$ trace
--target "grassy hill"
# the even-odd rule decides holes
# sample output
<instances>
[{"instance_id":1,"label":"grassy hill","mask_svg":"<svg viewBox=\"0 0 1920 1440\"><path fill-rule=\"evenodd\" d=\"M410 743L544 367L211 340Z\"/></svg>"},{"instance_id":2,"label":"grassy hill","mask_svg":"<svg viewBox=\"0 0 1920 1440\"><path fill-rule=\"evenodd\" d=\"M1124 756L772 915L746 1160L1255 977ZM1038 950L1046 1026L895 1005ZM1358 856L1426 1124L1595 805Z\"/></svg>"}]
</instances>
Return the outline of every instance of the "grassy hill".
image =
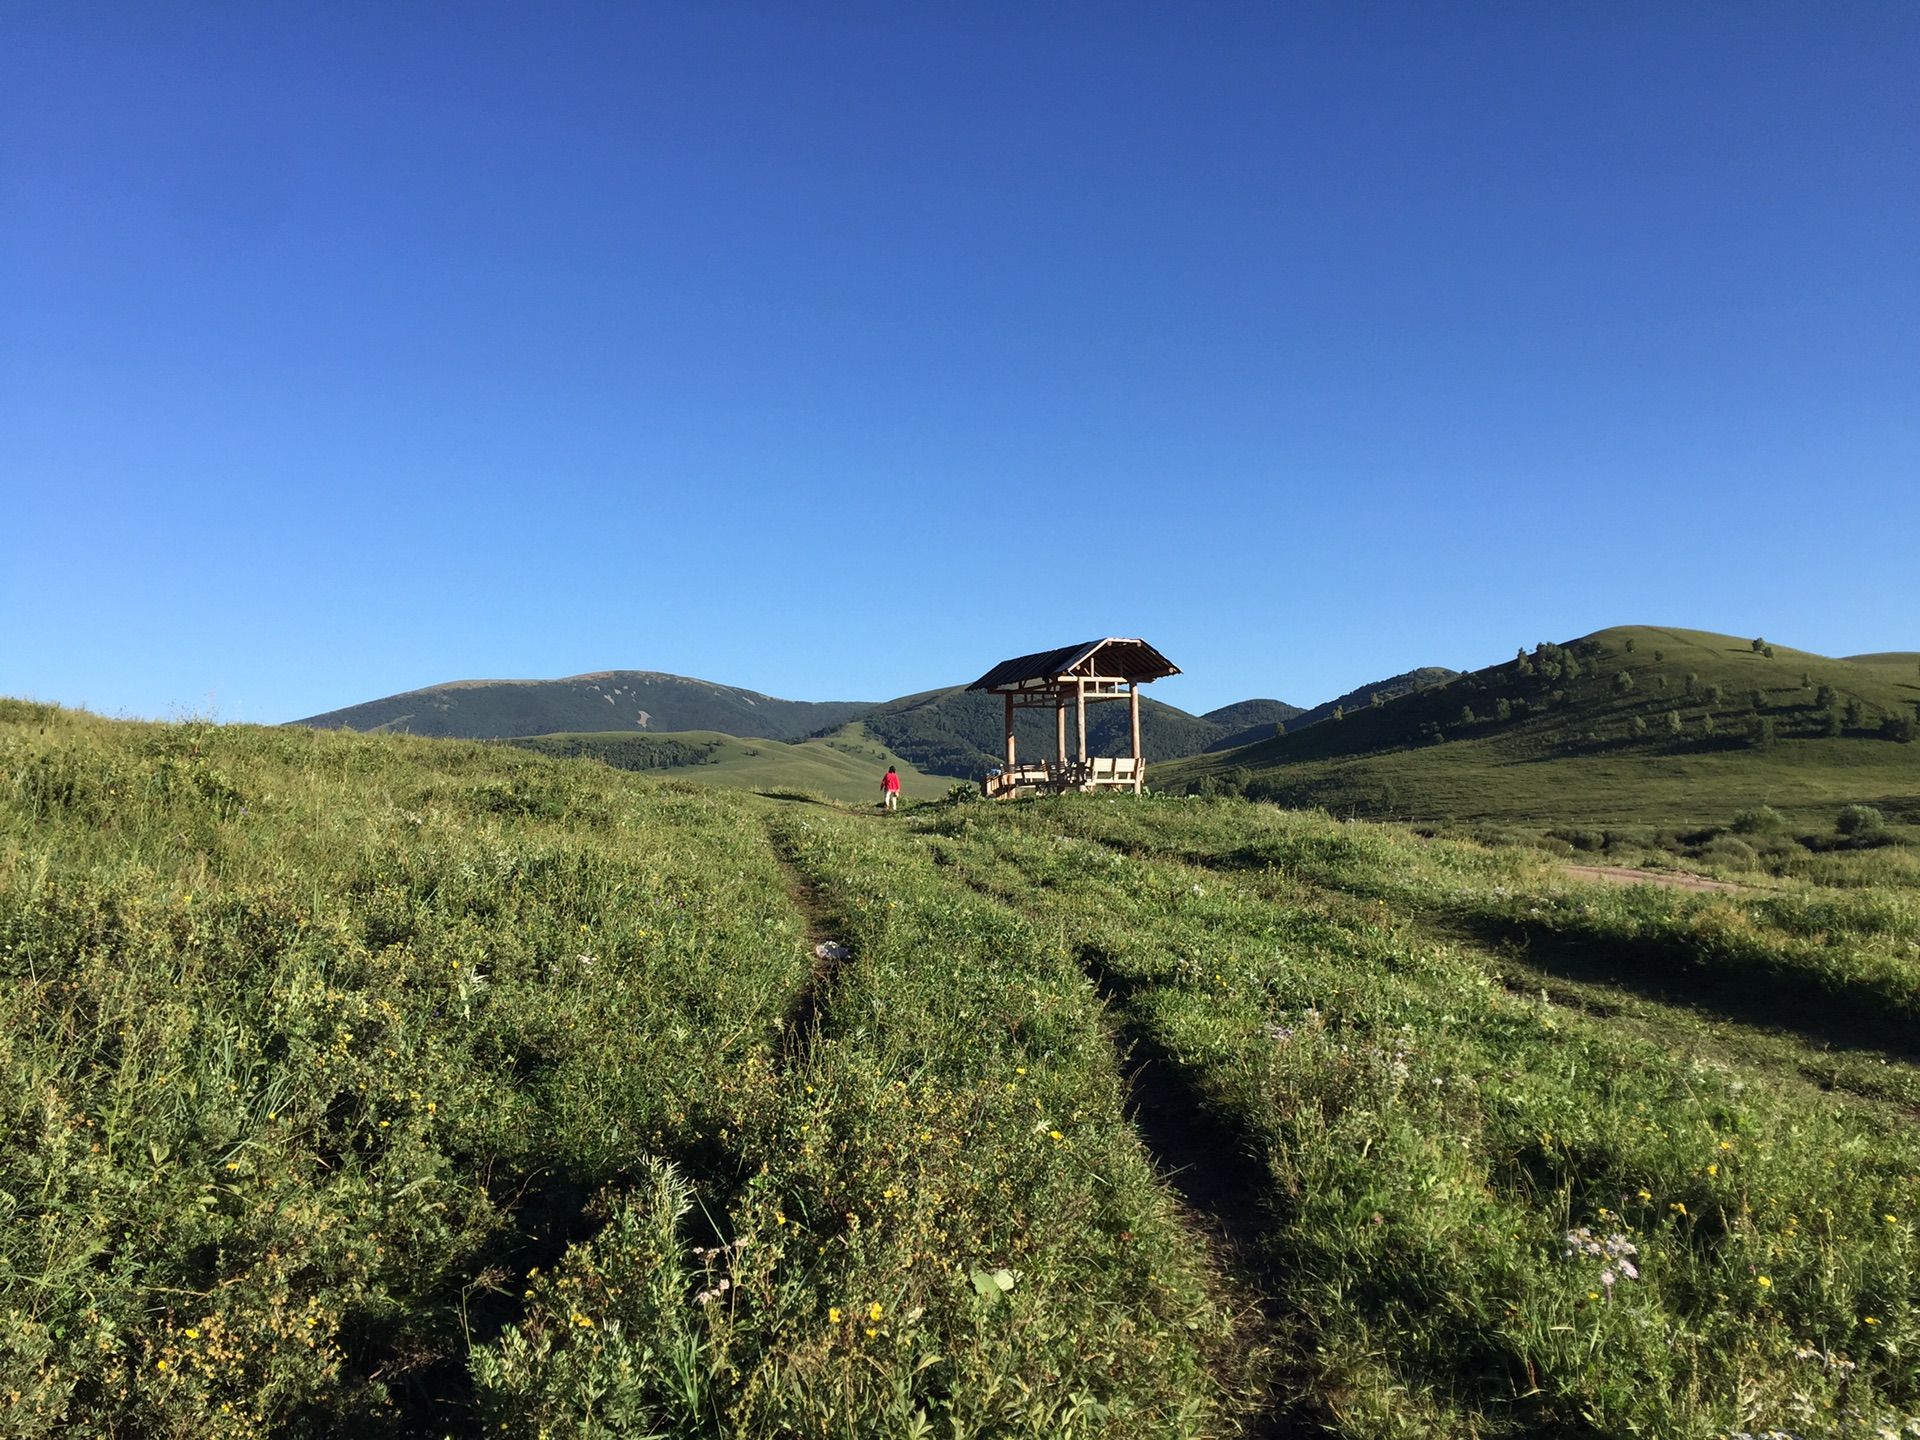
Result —
<instances>
[{"instance_id":1,"label":"grassy hill","mask_svg":"<svg viewBox=\"0 0 1920 1440\"><path fill-rule=\"evenodd\" d=\"M899 769L904 798L930 800L943 796L951 786L951 779L928 776L882 746L857 722L800 742L746 739L708 730L658 735L633 735L622 732L571 734L516 738L508 743L549 756L595 759L622 770L669 773L699 783L757 791L803 791L850 803L871 803L878 799L880 780L889 764Z\"/></svg>"},{"instance_id":2,"label":"grassy hill","mask_svg":"<svg viewBox=\"0 0 1920 1440\"><path fill-rule=\"evenodd\" d=\"M1227 732L1205 747L1209 753L1239 748L1274 737L1275 722L1283 722L1290 732L1329 718L1336 713L1371 703L1374 697L1389 699L1450 679L1459 672L1441 667L1422 667L1360 688L1309 709L1285 706L1292 714L1247 715L1234 721L1220 720ZM1242 707L1227 707L1227 711L1209 713L1208 718L1215 719L1229 712L1239 712Z\"/></svg>"},{"instance_id":3,"label":"grassy hill","mask_svg":"<svg viewBox=\"0 0 1920 1440\"><path fill-rule=\"evenodd\" d=\"M1920 682L1920 652L1881 652L1850 657L1846 657L1851 663L1875 670L1888 680L1895 683L1908 682Z\"/></svg>"},{"instance_id":4,"label":"grassy hill","mask_svg":"<svg viewBox=\"0 0 1920 1440\"><path fill-rule=\"evenodd\" d=\"M428 687L320 714L292 723L319 728L401 732L427 736L479 739L624 730L649 733L712 730L732 735L776 739L797 739L852 720L871 706L863 702L803 702L782 700L753 691L658 672L618 670L551 680L466 680Z\"/></svg>"},{"instance_id":5,"label":"grassy hill","mask_svg":"<svg viewBox=\"0 0 1920 1440\"><path fill-rule=\"evenodd\" d=\"M1153 778L1163 788L1233 787L1258 797L1361 814L1564 821L1724 820L1743 808L1766 804L1784 812L1830 812L1843 803L1870 803L1898 816L1920 812L1920 744L1901 743L1920 701L1920 675L1879 661L1840 660L1704 631L1622 626L1467 674L1262 743L1161 768Z\"/></svg>"},{"instance_id":6,"label":"grassy hill","mask_svg":"<svg viewBox=\"0 0 1920 1440\"><path fill-rule=\"evenodd\" d=\"M1920 1426L1920 907L1895 849L1846 855L1832 885L1772 878L1733 895L1597 887L1542 856L1231 800L1092 797L920 807L899 816L786 802L488 745L303 729L129 724L0 700L0 1428L15 1436L629 1435L1224 1440L1231 1437L1898 1435Z\"/></svg>"},{"instance_id":7,"label":"grassy hill","mask_svg":"<svg viewBox=\"0 0 1920 1440\"><path fill-rule=\"evenodd\" d=\"M1241 701L1203 713L1201 718L1229 733L1265 726L1270 730L1275 723L1289 721L1304 712L1301 707L1275 699L1261 698Z\"/></svg>"}]
</instances>

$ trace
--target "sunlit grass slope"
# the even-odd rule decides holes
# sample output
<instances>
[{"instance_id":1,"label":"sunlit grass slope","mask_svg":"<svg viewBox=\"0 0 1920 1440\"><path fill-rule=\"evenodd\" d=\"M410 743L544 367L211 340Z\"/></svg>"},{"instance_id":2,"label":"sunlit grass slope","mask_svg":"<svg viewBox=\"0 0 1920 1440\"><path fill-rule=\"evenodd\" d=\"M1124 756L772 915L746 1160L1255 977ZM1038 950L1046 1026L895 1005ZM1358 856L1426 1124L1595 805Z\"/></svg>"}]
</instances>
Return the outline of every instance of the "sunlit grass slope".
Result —
<instances>
[{"instance_id":1,"label":"sunlit grass slope","mask_svg":"<svg viewBox=\"0 0 1920 1440\"><path fill-rule=\"evenodd\" d=\"M1870 1434L1920 1424L1919 904L1893 849L1820 858L1855 867L1845 888L1775 878L1762 890L1704 896L1576 884L1543 857L1232 801L1092 797L920 807L899 816L762 798L487 745L302 730L132 725L0 701L0 1431L22 1435L418 1435L783 1437L1678 1436Z\"/></svg>"},{"instance_id":2,"label":"sunlit grass slope","mask_svg":"<svg viewBox=\"0 0 1920 1440\"><path fill-rule=\"evenodd\" d=\"M933 799L945 795L954 783L953 779L927 775L879 743L857 722L825 735L794 742L745 739L713 731L694 731L640 736L615 731L533 737L511 743L552 756L596 759L618 768L647 772L672 772L678 778L702 784L757 791L805 791L843 802L872 804L879 799L881 780L889 764L902 776L902 794L909 799Z\"/></svg>"},{"instance_id":3,"label":"sunlit grass slope","mask_svg":"<svg viewBox=\"0 0 1920 1440\"><path fill-rule=\"evenodd\" d=\"M1253 746L1155 767L1155 788L1181 790L1224 784L1258 798L1381 816L1552 821L1722 822L1744 808L1765 804L1797 817L1826 817L1846 803L1873 803L1895 816L1920 813L1920 744L1896 738L1918 718L1920 674L1901 665L1838 660L1736 637L1669 628L1621 627L1531 654Z\"/></svg>"},{"instance_id":4,"label":"sunlit grass slope","mask_svg":"<svg viewBox=\"0 0 1920 1440\"><path fill-rule=\"evenodd\" d=\"M0 714L0 1423L13 1435L596 1434L703 1436L1223 1434L1243 1400L1239 1322L1121 1114L1121 1077L1093 996L1058 938L949 886L872 820L487 746L302 730L124 725L6 701ZM828 924L855 958L816 973L813 943Z\"/></svg>"},{"instance_id":5,"label":"sunlit grass slope","mask_svg":"<svg viewBox=\"0 0 1920 1440\"><path fill-rule=\"evenodd\" d=\"M1529 852L1411 841L1404 833L1232 801L1070 802L943 811L927 837L946 870L1022 913L1075 935L1124 1032L1187 1099L1179 1124L1221 1135L1220 1156L1253 1156L1252 1272L1305 1375L1303 1418L1349 1436L1900 1435L1919 1425L1920 1147L1914 1016L1920 976L1920 905L1912 888L1703 896L1578 884ZM1587 1011L1548 999L1564 965L1587 977ZM1874 1041L1885 1047L1836 1065L1835 1052Z\"/></svg>"}]
</instances>

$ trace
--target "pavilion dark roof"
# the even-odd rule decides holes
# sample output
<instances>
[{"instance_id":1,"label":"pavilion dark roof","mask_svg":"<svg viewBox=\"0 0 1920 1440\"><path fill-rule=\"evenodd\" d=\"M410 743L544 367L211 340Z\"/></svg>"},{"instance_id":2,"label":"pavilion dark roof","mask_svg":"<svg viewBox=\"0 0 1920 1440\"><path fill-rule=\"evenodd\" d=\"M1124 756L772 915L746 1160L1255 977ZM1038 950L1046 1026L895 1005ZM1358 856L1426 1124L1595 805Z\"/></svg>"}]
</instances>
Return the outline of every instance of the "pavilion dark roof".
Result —
<instances>
[{"instance_id":1,"label":"pavilion dark roof","mask_svg":"<svg viewBox=\"0 0 1920 1440\"><path fill-rule=\"evenodd\" d=\"M1057 679L1080 674L1097 674L1143 684L1178 673L1179 669L1142 639L1109 637L1005 660L970 685L968 690L986 690L1033 681ZM1092 664L1097 654L1099 664Z\"/></svg>"}]
</instances>

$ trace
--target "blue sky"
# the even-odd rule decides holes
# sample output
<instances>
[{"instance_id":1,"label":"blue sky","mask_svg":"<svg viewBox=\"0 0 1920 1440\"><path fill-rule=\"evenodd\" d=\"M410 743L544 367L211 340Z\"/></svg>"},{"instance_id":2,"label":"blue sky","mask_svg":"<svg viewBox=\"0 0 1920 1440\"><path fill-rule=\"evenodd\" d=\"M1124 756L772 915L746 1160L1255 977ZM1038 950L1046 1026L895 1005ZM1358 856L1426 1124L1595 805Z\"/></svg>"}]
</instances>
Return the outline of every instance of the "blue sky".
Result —
<instances>
[{"instance_id":1,"label":"blue sky","mask_svg":"<svg viewBox=\"0 0 1920 1440\"><path fill-rule=\"evenodd\" d=\"M1833 655L1920 645L1920 9L1910 4L770 5L94 5L0 7L0 691L134 715L279 721L442 680L658 668L806 699L881 698L971 678L1005 655L1109 633L1147 636L1188 672L1154 693L1195 711L1260 694L1308 704L1415 664L1474 666L1614 623L1664 623L1753 634Z\"/></svg>"}]
</instances>

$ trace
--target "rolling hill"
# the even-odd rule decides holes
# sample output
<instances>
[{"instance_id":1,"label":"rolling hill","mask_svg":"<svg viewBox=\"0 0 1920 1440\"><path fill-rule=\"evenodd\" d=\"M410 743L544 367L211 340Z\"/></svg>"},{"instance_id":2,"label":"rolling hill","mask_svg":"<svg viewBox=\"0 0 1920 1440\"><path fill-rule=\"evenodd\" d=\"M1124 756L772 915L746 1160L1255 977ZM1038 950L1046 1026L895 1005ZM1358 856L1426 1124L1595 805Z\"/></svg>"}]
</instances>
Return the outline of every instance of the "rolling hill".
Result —
<instances>
[{"instance_id":1,"label":"rolling hill","mask_svg":"<svg viewBox=\"0 0 1920 1440\"><path fill-rule=\"evenodd\" d=\"M753 691L660 672L613 670L550 680L466 680L431 686L308 717L291 723L319 728L413 733L422 736L492 739L565 733L613 731L658 733L709 730L742 737L793 740L842 725L873 707L868 702L807 702L784 700Z\"/></svg>"},{"instance_id":2,"label":"rolling hill","mask_svg":"<svg viewBox=\"0 0 1920 1440\"><path fill-rule=\"evenodd\" d=\"M1893 816L1920 815L1920 744L1911 743L1920 681L1901 656L1836 659L1708 631L1621 626L1470 673L1247 747L1190 758L1156 772L1157 789L1225 789L1291 805L1322 805L1344 812L1405 817L1569 820L1724 819L1742 808L1767 804L1784 811L1826 811L1853 802L1872 803Z\"/></svg>"},{"instance_id":3,"label":"rolling hill","mask_svg":"<svg viewBox=\"0 0 1920 1440\"><path fill-rule=\"evenodd\" d=\"M659 672L620 670L549 680L469 680L431 686L292 721L306 727L486 740L562 737L561 754L589 753L630 770L730 764L742 758L740 750L686 739L691 733L794 742L816 739L846 744L843 727L857 721L865 726L864 741L888 753L891 762L923 774L974 779L1002 760L1003 712L999 698L956 686L912 694L886 703L789 701L754 691ZM1456 672L1429 667L1385 680L1309 710L1275 699L1248 699L1197 716L1142 695L1143 747L1153 763L1244 744L1271 735L1276 721L1297 729L1374 692L1390 696ZM1123 753L1129 745L1127 707L1105 702L1089 707L1089 742L1095 754ZM1054 745L1051 715L1026 709L1016 719L1019 750L1025 756L1051 755Z\"/></svg>"},{"instance_id":4,"label":"rolling hill","mask_svg":"<svg viewBox=\"0 0 1920 1440\"><path fill-rule=\"evenodd\" d=\"M760 792L787 791L813 792L833 800L864 804L878 799L880 778L890 764L898 768L906 799L937 799L945 794L953 781L927 775L879 743L857 723L798 742L743 738L711 730L642 735L611 731L514 738L507 743L554 757L597 759L618 769L665 774L729 788Z\"/></svg>"},{"instance_id":5,"label":"rolling hill","mask_svg":"<svg viewBox=\"0 0 1920 1440\"><path fill-rule=\"evenodd\" d=\"M1234 749L1273 737L1275 722L1284 722L1289 732L1329 719L1333 714L1373 703L1374 696L1384 701L1451 678L1459 672L1442 667L1423 667L1358 688L1323 704L1304 710L1278 702L1246 702L1209 713L1206 717L1228 727L1228 732L1204 748L1210 752ZM1278 707L1273 712L1264 714L1249 707L1268 705Z\"/></svg>"}]
</instances>

